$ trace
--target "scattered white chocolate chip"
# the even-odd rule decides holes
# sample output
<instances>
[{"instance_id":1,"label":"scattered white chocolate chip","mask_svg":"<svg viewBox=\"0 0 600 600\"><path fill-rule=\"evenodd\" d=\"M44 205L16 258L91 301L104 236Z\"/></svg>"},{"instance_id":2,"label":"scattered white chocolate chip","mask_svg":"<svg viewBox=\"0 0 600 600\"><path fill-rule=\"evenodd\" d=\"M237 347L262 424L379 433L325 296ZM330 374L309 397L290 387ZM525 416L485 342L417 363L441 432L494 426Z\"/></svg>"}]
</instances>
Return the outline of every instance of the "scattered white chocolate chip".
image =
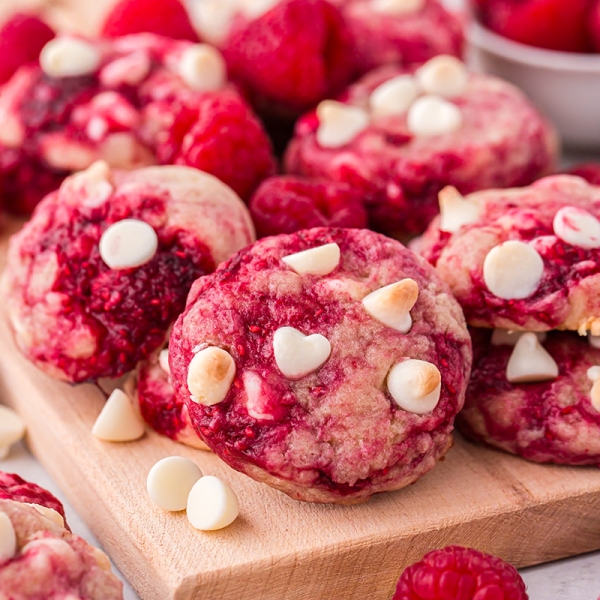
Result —
<instances>
[{"instance_id":1,"label":"scattered white chocolate chip","mask_svg":"<svg viewBox=\"0 0 600 600\"><path fill-rule=\"evenodd\" d=\"M469 76L466 66L461 60L453 56L447 55L440 55L433 58L420 67L414 74L422 90L426 93L451 98L464 94L467 88Z\"/></svg>"},{"instance_id":2,"label":"scattered white chocolate chip","mask_svg":"<svg viewBox=\"0 0 600 600\"><path fill-rule=\"evenodd\" d=\"M438 368L432 363L416 359L407 359L395 365L388 374L387 381L388 390L399 407L408 412L416 414L423 415L433 411L438 404L441 392L441 375Z\"/></svg>"},{"instance_id":3,"label":"scattered white chocolate chip","mask_svg":"<svg viewBox=\"0 0 600 600\"><path fill-rule=\"evenodd\" d=\"M5 512L0 512L0 565L14 557L17 551L17 540L15 530L9 517Z\"/></svg>"},{"instance_id":4,"label":"scattered white chocolate chip","mask_svg":"<svg viewBox=\"0 0 600 600\"><path fill-rule=\"evenodd\" d=\"M331 243L283 257L282 261L298 274L309 275L326 275L334 271L340 263L340 247L335 243Z\"/></svg>"},{"instance_id":5,"label":"scattered white chocolate chip","mask_svg":"<svg viewBox=\"0 0 600 600\"><path fill-rule=\"evenodd\" d=\"M600 380L600 366L596 365L591 367L587 370L587 376L590 381L595 382L599 380Z\"/></svg>"},{"instance_id":6,"label":"scattered white chocolate chip","mask_svg":"<svg viewBox=\"0 0 600 600\"><path fill-rule=\"evenodd\" d=\"M226 39L233 19L240 9L239 0L186 0L186 6L191 20L194 27L199 34L200 38L216 46L220 46Z\"/></svg>"},{"instance_id":7,"label":"scattered white chocolate chip","mask_svg":"<svg viewBox=\"0 0 600 600\"><path fill-rule=\"evenodd\" d=\"M369 100L370 107L372 114L376 117L381 117L401 114L407 111L410 106L419 94L419 89L416 80L410 75L400 75L389 80L378 86L371 94Z\"/></svg>"},{"instance_id":8,"label":"scattered white chocolate chip","mask_svg":"<svg viewBox=\"0 0 600 600\"><path fill-rule=\"evenodd\" d=\"M590 394L590 398L592 406L598 411L600 412L600 381L595 381L591 389Z\"/></svg>"},{"instance_id":9,"label":"scattered white chocolate chip","mask_svg":"<svg viewBox=\"0 0 600 600\"><path fill-rule=\"evenodd\" d=\"M316 133L316 139L320 146L326 148L337 148L346 145L365 129L368 127L370 120L368 113L359 107L348 105L335 101L329 100L325 100L318 105L316 111L319 122L319 126Z\"/></svg>"},{"instance_id":10,"label":"scattered white chocolate chip","mask_svg":"<svg viewBox=\"0 0 600 600\"><path fill-rule=\"evenodd\" d=\"M292 380L301 378L319 369L328 359L331 353L331 344L327 338L319 334L305 335L301 332L291 327L282 327L275 331L273 339L273 345L275 360L279 369L285 377Z\"/></svg>"},{"instance_id":11,"label":"scattered white chocolate chip","mask_svg":"<svg viewBox=\"0 0 600 600\"><path fill-rule=\"evenodd\" d=\"M37 510L37 511L60 527L64 527L65 523L64 519L60 513L53 509L45 506L33 503L25 503Z\"/></svg>"},{"instance_id":12,"label":"scattered white chocolate chip","mask_svg":"<svg viewBox=\"0 0 600 600\"><path fill-rule=\"evenodd\" d=\"M410 331L412 320L410 313L418 298L419 290L418 285L413 279L407 278L381 288L371 293L362 300L365 310L374 318L389 327L404 333Z\"/></svg>"},{"instance_id":13,"label":"scattered white chocolate chip","mask_svg":"<svg viewBox=\"0 0 600 600\"><path fill-rule=\"evenodd\" d=\"M124 219L113 224L106 229L101 238L99 248L102 259L111 269L116 270L138 267L150 261L154 256L158 247L158 238L156 233L150 225L137 219Z\"/></svg>"},{"instance_id":14,"label":"scattered white chocolate chip","mask_svg":"<svg viewBox=\"0 0 600 600\"><path fill-rule=\"evenodd\" d=\"M462 125L463 120L460 108L456 105L438 96L428 95L417 99L410 107L407 116L407 126L410 132L418 136L434 136L448 134L458 130Z\"/></svg>"},{"instance_id":15,"label":"scattered white chocolate chip","mask_svg":"<svg viewBox=\"0 0 600 600\"><path fill-rule=\"evenodd\" d=\"M507 365L506 372L506 377L509 382L513 383L536 382L550 380L556 378L559 372L557 364L550 354L545 350L534 333L530 332L525 332L519 339L515 345Z\"/></svg>"},{"instance_id":16,"label":"scattered white chocolate chip","mask_svg":"<svg viewBox=\"0 0 600 600\"><path fill-rule=\"evenodd\" d=\"M84 40L71 37L59 37L52 40L45 45L40 54L40 65L45 74L51 77L58 78L81 76L94 73L99 67L102 59L100 51L92 44Z\"/></svg>"},{"instance_id":17,"label":"scattered white chocolate chip","mask_svg":"<svg viewBox=\"0 0 600 600\"><path fill-rule=\"evenodd\" d=\"M481 213L481 208L478 204L467 199L460 194L457 189L452 186L447 186L440 191L438 196L440 209L440 222L439 226L441 231L452 233L458 232L462 226L477 221Z\"/></svg>"},{"instance_id":18,"label":"scattered white chocolate chip","mask_svg":"<svg viewBox=\"0 0 600 600\"><path fill-rule=\"evenodd\" d=\"M0 459L5 458L8 454L10 447L25 435L25 425L22 419L15 411L8 407L0 405Z\"/></svg>"},{"instance_id":19,"label":"scattered white chocolate chip","mask_svg":"<svg viewBox=\"0 0 600 600\"><path fill-rule=\"evenodd\" d=\"M225 61L218 50L207 44L195 44L186 49L181 56L179 64L179 74L188 86L195 90L206 92L219 90L225 85L227 77L227 69Z\"/></svg>"},{"instance_id":20,"label":"scattered white chocolate chip","mask_svg":"<svg viewBox=\"0 0 600 600\"><path fill-rule=\"evenodd\" d=\"M112 392L102 409L93 426L92 430L92 434L96 437L104 441L117 442L124 442L137 440L143 436L145 431L144 424L140 416L134 407L129 397L122 391L118 389Z\"/></svg>"},{"instance_id":21,"label":"scattered white chocolate chip","mask_svg":"<svg viewBox=\"0 0 600 600\"><path fill-rule=\"evenodd\" d=\"M203 531L214 531L228 526L236 519L239 513L239 503L236 495L227 483L214 476L205 476L198 480L191 490L187 502L187 518L196 529Z\"/></svg>"},{"instance_id":22,"label":"scattered white chocolate chip","mask_svg":"<svg viewBox=\"0 0 600 600\"><path fill-rule=\"evenodd\" d=\"M600 348L600 335L598 336L593 335L589 332L587 335L589 345L593 347L594 348Z\"/></svg>"},{"instance_id":23,"label":"scattered white chocolate chip","mask_svg":"<svg viewBox=\"0 0 600 600\"><path fill-rule=\"evenodd\" d=\"M388 14L391 15L402 15L417 12L421 10L425 4L425 0L372 0L372 8L375 12Z\"/></svg>"},{"instance_id":24,"label":"scattered white chocolate chip","mask_svg":"<svg viewBox=\"0 0 600 600\"><path fill-rule=\"evenodd\" d=\"M149 471L147 479L147 490L153 502L162 509L175 512L186 509L188 497L194 485L202 476L200 468L190 459L178 456L171 456L158 461Z\"/></svg>"},{"instance_id":25,"label":"scattered white chocolate chip","mask_svg":"<svg viewBox=\"0 0 600 600\"><path fill-rule=\"evenodd\" d=\"M491 339L491 344L495 346L504 345L514 346L525 332L526 331L515 331L503 329L494 329ZM540 343L542 343L546 340L547 334L544 332L532 332L536 336Z\"/></svg>"},{"instance_id":26,"label":"scattered white chocolate chip","mask_svg":"<svg viewBox=\"0 0 600 600\"><path fill-rule=\"evenodd\" d=\"M516 299L523 299L531 296L538 288L544 272L544 262L539 253L527 243L519 241L508 241L495 246L486 256L483 266L483 275L485 283L490 292L496 296L505 300Z\"/></svg>"},{"instance_id":27,"label":"scattered white chocolate chip","mask_svg":"<svg viewBox=\"0 0 600 600\"><path fill-rule=\"evenodd\" d=\"M193 401L206 406L211 406L222 402L227 395L236 373L235 361L228 352L218 347L211 346L201 350L195 354L188 367L187 385Z\"/></svg>"},{"instance_id":28,"label":"scattered white chocolate chip","mask_svg":"<svg viewBox=\"0 0 600 600\"><path fill-rule=\"evenodd\" d=\"M159 364L162 369L165 373L170 374L169 356L169 352L168 349L163 349L159 354Z\"/></svg>"},{"instance_id":29,"label":"scattered white chocolate chip","mask_svg":"<svg viewBox=\"0 0 600 600\"><path fill-rule=\"evenodd\" d=\"M596 217L586 210L572 206L567 206L558 210L553 221L553 229L556 236L567 243L579 247L586 249L600 248L600 222Z\"/></svg>"}]
</instances>

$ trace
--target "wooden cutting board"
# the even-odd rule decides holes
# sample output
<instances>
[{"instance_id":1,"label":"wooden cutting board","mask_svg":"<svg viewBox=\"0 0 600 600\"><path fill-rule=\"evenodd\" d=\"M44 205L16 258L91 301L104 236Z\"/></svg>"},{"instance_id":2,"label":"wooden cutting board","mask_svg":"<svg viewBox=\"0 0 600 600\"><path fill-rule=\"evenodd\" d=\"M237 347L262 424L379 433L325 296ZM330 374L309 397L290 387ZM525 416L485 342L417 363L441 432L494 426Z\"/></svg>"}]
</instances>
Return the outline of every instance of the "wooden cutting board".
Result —
<instances>
[{"instance_id":1,"label":"wooden cutting board","mask_svg":"<svg viewBox=\"0 0 600 600\"><path fill-rule=\"evenodd\" d=\"M446 459L424 478L407 489L377 496L364 505L349 507L303 504L231 470L212 454L187 448L150 432L140 441L124 444L103 443L89 433L105 397L92 385L70 386L50 379L28 363L17 353L3 318L0 325L0 400L16 408L28 424L28 442L35 455L51 474L144 600L389 600L402 568L420 558L426 551L452 543L471 546L499 555L519 567L566 557L600 548L600 469L538 465L458 439ZM184 513L169 514L152 505L145 491L146 474L157 460L170 455L188 456L197 462L205 474L216 474L229 482L240 499L241 517L226 530L208 533L197 532L188 523ZM6 236L0 239L0 268L5 250Z\"/></svg>"}]
</instances>

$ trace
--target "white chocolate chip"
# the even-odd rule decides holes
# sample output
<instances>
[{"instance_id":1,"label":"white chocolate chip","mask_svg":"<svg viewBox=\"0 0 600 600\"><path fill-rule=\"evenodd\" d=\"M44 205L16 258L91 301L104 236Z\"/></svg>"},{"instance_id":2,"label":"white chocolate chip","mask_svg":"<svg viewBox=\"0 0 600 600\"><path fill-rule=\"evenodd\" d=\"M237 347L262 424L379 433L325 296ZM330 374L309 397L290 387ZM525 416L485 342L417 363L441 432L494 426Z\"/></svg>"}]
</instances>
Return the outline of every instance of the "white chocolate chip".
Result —
<instances>
[{"instance_id":1,"label":"white chocolate chip","mask_svg":"<svg viewBox=\"0 0 600 600\"><path fill-rule=\"evenodd\" d=\"M196 529L203 531L212 531L221 529L230 525L237 517L239 513L239 505L237 497L228 484L214 476L205 476L196 482L189 495L187 502L187 518Z\"/></svg>"},{"instance_id":2,"label":"white chocolate chip","mask_svg":"<svg viewBox=\"0 0 600 600\"><path fill-rule=\"evenodd\" d=\"M447 186L439 192L440 220L439 226L441 231L452 233L458 232L463 225L469 224L477 221L481 213L481 208L478 204L467 199L460 194L457 189L451 186Z\"/></svg>"},{"instance_id":3,"label":"white chocolate chip","mask_svg":"<svg viewBox=\"0 0 600 600\"><path fill-rule=\"evenodd\" d=\"M0 143L9 148L20 148L25 141L25 129L21 123L21 121L8 110L0 110Z\"/></svg>"},{"instance_id":4,"label":"white chocolate chip","mask_svg":"<svg viewBox=\"0 0 600 600\"><path fill-rule=\"evenodd\" d=\"M600 335L596 336L591 334L592 333L588 333L587 336L589 345L594 348L600 348Z\"/></svg>"},{"instance_id":5,"label":"white chocolate chip","mask_svg":"<svg viewBox=\"0 0 600 600\"><path fill-rule=\"evenodd\" d=\"M420 67L415 73L416 78L425 93L451 98L462 95L466 92L469 76L466 66L461 60L453 56L445 55L440 55L433 58Z\"/></svg>"},{"instance_id":6,"label":"white chocolate chip","mask_svg":"<svg viewBox=\"0 0 600 600\"><path fill-rule=\"evenodd\" d=\"M463 121L462 112L458 106L438 96L428 95L418 99L410 106L407 116L407 126L410 132L418 136L434 136L448 134L457 131L462 125Z\"/></svg>"},{"instance_id":7,"label":"white chocolate chip","mask_svg":"<svg viewBox=\"0 0 600 600\"><path fill-rule=\"evenodd\" d=\"M194 27L199 34L200 38L218 47L226 40L228 34L233 20L235 16L240 10L240 5L239 0L186 0L186 6L191 20Z\"/></svg>"},{"instance_id":8,"label":"white chocolate chip","mask_svg":"<svg viewBox=\"0 0 600 600\"><path fill-rule=\"evenodd\" d=\"M25 424L19 415L13 410L6 406L0 405L0 459L6 457L11 446L25 436Z\"/></svg>"},{"instance_id":9,"label":"white chocolate chip","mask_svg":"<svg viewBox=\"0 0 600 600\"><path fill-rule=\"evenodd\" d=\"M169 352L168 349L163 349L159 354L159 364L162 369L165 373L170 374L169 356Z\"/></svg>"},{"instance_id":10,"label":"white chocolate chip","mask_svg":"<svg viewBox=\"0 0 600 600\"><path fill-rule=\"evenodd\" d=\"M64 527L65 523L64 519L60 513L53 509L45 506L33 503L24 503L35 509L41 514L53 522L60 527Z\"/></svg>"},{"instance_id":11,"label":"white chocolate chip","mask_svg":"<svg viewBox=\"0 0 600 600\"><path fill-rule=\"evenodd\" d=\"M111 182L111 171L109 165L104 161L96 161L84 171L74 174L66 180L71 187L76 191L78 199L84 207L93 208L98 207L105 203L111 196L114 192L114 187Z\"/></svg>"},{"instance_id":12,"label":"white chocolate chip","mask_svg":"<svg viewBox=\"0 0 600 600\"><path fill-rule=\"evenodd\" d=\"M195 44L186 49L181 56L179 63L179 74L188 86L197 91L207 92L219 90L224 87L227 79L227 69L225 61L218 50L207 44Z\"/></svg>"},{"instance_id":13,"label":"white chocolate chip","mask_svg":"<svg viewBox=\"0 0 600 600\"><path fill-rule=\"evenodd\" d=\"M491 344L495 346L504 345L514 346L525 332L523 331L514 331L503 329L494 329L491 339ZM541 344L545 341L547 336L545 332L533 332Z\"/></svg>"},{"instance_id":14,"label":"white chocolate chip","mask_svg":"<svg viewBox=\"0 0 600 600\"><path fill-rule=\"evenodd\" d=\"M418 285L414 280L407 278L374 291L364 298L362 302L365 309L372 317L389 327L404 333L410 331L412 320L410 313L418 298L419 290Z\"/></svg>"},{"instance_id":15,"label":"white chocolate chip","mask_svg":"<svg viewBox=\"0 0 600 600\"><path fill-rule=\"evenodd\" d=\"M14 557L17 551L17 540L15 530L9 517L5 512L0 512L0 565L1 565Z\"/></svg>"},{"instance_id":16,"label":"white chocolate chip","mask_svg":"<svg viewBox=\"0 0 600 600\"><path fill-rule=\"evenodd\" d=\"M595 380L591 389L590 396L591 403L595 410L600 412L600 380Z\"/></svg>"},{"instance_id":17,"label":"white chocolate chip","mask_svg":"<svg viewBox=\"0 0 600 600\"><path fill-rule=\"evenodd\" d=\"M100 52L94 45L81 39L69 37L59 37L48 42L42 50L40 56L40 65L45 74L54 78L60 78L80 76L92 74L99 68L102 57Z\"/></svg>"},{"instance_id":18,"label":"white chocolate chip","mask_svg":"<svg viewBox=\"0 0 600 600\"><path fill-rule=\"evenodd\" d=\"M283 257L282 261L298 274L315 275L323 276L333 272L339 264L340 260L340 247L335 243L331 243Z\"/></svg>"},{"instance_id":19,"label":"white chocolate chip","mask_svg":"<svg viewBox=\"0 0 600 600\"><path fill-rule=\"evenodd\" d=\"M382 117L401 114L407 111L410 106L419 94L419 89L416 80L410 75L400 75L389 80L378 86L371 94L369 100L370 107L372 114L376 117Z\"/></svg>"},{"instance_id":20,"label":"white chocolate chip","mask_svg":"<svg viewBox=\"0 0 600 600\"><path fill-rule=\"evenodd\" d=\"M425 0L372 0L372 8L375 12L393 15L403 15L417 12L421 10L425 4Z\"/></svg>"},{"instance_id":21,"label":"white chocolate chip","mask_svg":"<svg viewBox=\"0 0 600 600\"><path fill-rule=\"evenodd\" d=\"M336 101L329 100L325 100L318 105L316 111L319 122L319 126L316 133L316 138L319 145L324 148L337 148L346 145L365 129L368 127L370 120L368 113L359 107L347 105Z\"/></svg>"},{"instance_id":22,"label":"white chocolate chip","mask_svg":"<svg viewBox=\"0 0 600 600\"><path fill-rule=\"evenodd\" d=\"M171 456L158 461L149 471L147 479L147 490L153 502L162 509L175 512L186 509L188 497L194 485L202 476L200 468L190 459L178 456Z\"/></svg>"},{"instance_id":23,"label":"white chocolate chip","mask_svg":"<svg viewBox=\"0 0 600 600\"><path fill-rule=\"evenodd\" d=\"M414 359L407 359L395 365L390 371L387 378L388 390L399 407L406 411L414 414L423 415L432 412L439 402L441 391L441 375L438 368L430 362Z\"/></svg>"},{"instance_id":24,"label":"white chocolate chip","mask_svg":"<svg viewBox=\"0 0 600 600\"><path fill-rule=\"evenodd\" d=\"M279 369L285 377L292 380L299 379L319 369L328 359L331 353L331 345L328 339L319 334L305 335L301 332L291 327L283 327L276 330L273 340L273 345L275 360Z\"/></svg>"},{"instance_id":25,"label":"white chocolate chip","mask_svg":"<svg viewBox=\"0 0 600 600\"><path fill-rule=\"evenodd\" d=\"M590 367L587 371L587 376L590 381L595 382L599 380L600 380L600 366L595 365L595 366Z\"/></svg>"},{"instance_id":26,"label":"white chocolate chip","mask_svg":"<svg viewBox=\"0 0 600 600\"><path fill-rule=\"evenodd\" d=\"M189 365L187 383L191 398L195 402L207 406L211 406L222 402L227 395L236 373L235 361L228 352L218 347L211 346L201 350L195 354Z\"/></svg>"},{"instance_id":27,"label":"white chocolate chip","mask_svg":"<svg viewBox=\"0 0 600 600\"><path fill-rule=\"evenodd\" d=\"M555 379L558 375L558 365L552 357L543 347L534 333L530 332L526 332L520 337L515 346L507 365L506 374L507 380L512 383L537 382Z\"/></svg>"},{"instance_id":28,"label":"white chocolate chip","mask_svg":"<svg viewBox=\"0 0 600 600\"><path fill-rule=\"evenodd\" d=\"M141 417L135 409L130 399L123 391L116 389L111 394L103 407L92 428L92 434L100 440L112 442L125 442L137 440L143 436L145 431L144 424Z\"/></svg>"},{"instance_id":29,"label":"white chocolate chip","mask_svg":"<svg viewBox=\"0 0 600 600\"><path fill-rule=\"evenodd\" d=\"M158 247L158 238L156 233L150 225L137 219L124 219L113 224L106 229L101 238L99 248L102 259L111 269L116 270L138 267L150 261L154 256Z\"/></svg>"},{"instance_id":30,"label":"white chocolate chip","mask_svg":"<svg viewBox=\"0 0 600 600\"><path fill-rule=\"evenodd\" d=\"M544 262L539 253L529 244L519 241L507 241L493 248L486 256L483 267L483 275L485 283L490 292L496 296L506 300L527 298L534 294L538 288L544 272Z\"/></svg>"},{"instance_id":31,"label":"white chocolate chip","mask_svg":"<svg viewBox=\"0 0 600 600\"><path fill-rule=\"evenodd\" d=\"M553 221L553 229L556 236L567 243L579 247L586 249L600 248L600 222L596 217L586 210L572 206L567 206L558 210Z\"/></svg>"}]
</instances>

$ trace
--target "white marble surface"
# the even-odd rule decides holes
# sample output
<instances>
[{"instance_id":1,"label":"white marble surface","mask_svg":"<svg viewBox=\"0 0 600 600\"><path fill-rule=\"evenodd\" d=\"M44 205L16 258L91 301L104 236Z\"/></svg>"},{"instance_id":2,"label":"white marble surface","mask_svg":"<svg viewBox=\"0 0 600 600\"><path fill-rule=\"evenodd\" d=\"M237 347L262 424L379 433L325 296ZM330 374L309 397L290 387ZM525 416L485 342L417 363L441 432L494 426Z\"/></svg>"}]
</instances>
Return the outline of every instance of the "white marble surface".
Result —
<instances>
[{"instance_id":1,"label":"white marble surface","mask_svg":"<svg viewBox=\"0 0 600 600\"><path fill-rule=\"evenodd\" d=\"M594 553L522 570L521 572L527 584L530 600L600 600L600 552ZM14 447L6 460L0 461L0 470L16 473L28 480L36 483L52 492L65 504L67 519L73 531L95 545L101 547L89 529L70 505L52 478L21 443ZM125 583L124 600L140 600L137 595L124 579L121 574L117 573Z\"/></svg>"}]
</instances>

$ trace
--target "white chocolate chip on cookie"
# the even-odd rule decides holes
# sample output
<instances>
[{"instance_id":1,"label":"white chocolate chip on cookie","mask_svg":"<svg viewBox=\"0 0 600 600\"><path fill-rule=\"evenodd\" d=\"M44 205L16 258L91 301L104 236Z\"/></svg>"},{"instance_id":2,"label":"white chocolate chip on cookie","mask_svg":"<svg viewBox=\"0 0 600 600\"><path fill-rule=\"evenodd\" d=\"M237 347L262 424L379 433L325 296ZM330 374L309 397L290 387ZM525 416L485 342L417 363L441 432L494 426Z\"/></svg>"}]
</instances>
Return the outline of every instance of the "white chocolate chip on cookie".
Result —
<instances>
[{"instance_id":1,"label":"white chocolate chip on cookie","mask_svg":"<svg viewBox=\"0 0 600 600\"><path fill-rule=\"evenodd\" d=\"M42 50L40 56L40 65L44 73L50 77L59 78L82 76L92 74L99 68L102 57L100 52L95 46L84 40L70 37L58 37L47 43Z\"/></svg>"},{"instance_id":2,"label":"white chocolate chip on cookie","mask_svg":"<svg viewBox=\"0 0 600 600\"><path fill-rule=\"evenodd\" d=\"M553 229L556 236L568 244L586 249L600 248L600 222L594 215L583 209L572 206L567 206L558 210L553 221Z\"/></svg>"},{"instance_id":3,"label":"white chocolate chip on cookie","mask_svg":"<svg viewBox=\"0 0 600 600\"><path fill-rule=\"evenodd\" d=\"M8 454L10 447L25 435L25 425L22 419L15 411L8 407L0 405L0 459L5 458Z\"/></svg>"},{"instance_id":4,"label":"white chocolate chip on cookie","mask_svg":"<svg viewBox=\"0 0 600 600\"><path fill-rule=\"evenodd\" d=\"M282 261L298 274L309 275L319 275L324 276L334 271L340 263L340 247L335 243L331 243L283 257Z\"/></svg>"},{"instance_id":5,"label":"white chocolate chip on cookie","mask_svg":"<svg viewBox=\"0 0 600 600\"><path fill-rule=\"evenodd\" d=\"M168 349L165 349L160 352L159 357L159 364L162 369L165 373L170 374L169 356L169 352Z\"/></svg>"},{"instance_id":6,"label":"white chocolate chip on cookie","mask_svg":"<svg viewBox=\"0 0 600 600\"><path fill-rule=\"evenodd\" d=\"M368 127L370 120L368 113L359 107L347 105L336 101L329 100L325 100L318 105L316 110L319 123L316 135L317 141L322 148L337 148L346 145L365 129Z\"/></svg>"},{"instance_id":7,"label":"white chocolate chip on cookie","mask_svg":"<svg viewBox=\"0 0 600 600\"><path fill-rule=\"evenodd\" d=\"M33 503L25 503L35 509L41 514L53 522L60 527L64 527L65 523L64 519L60 513L53 509L45 506Z\"/></svg>"},{"instance_id":8,"label":"white chocolate chip on cookie","mask_svg":"<svg viewBox=\"0 0 600 600\"><path fill-rule=\"evenodd\" d=\"M410 313L418 298L419 290L418 285L414 280L407 278L379 289L371 293L363 299L363 305L368 313L374 318L390 328L395 329L403 333L410 331L412 320Z\"/></svg>"},{"instance_id":9,"label":"white chocolate chip on cookie","mask_svg":"<svg viewBox=\"0 0 600 600\"><path fill-rule=\"evenodd\" d=\"M275 360L279 369L285 377L292 380L299 379L319 369L328 359L331 353L331 345L328 339L319 334L305 335L301 332L291 327L281 327L275 333L273 339L273 345Z\"/></svg>"},{"instance_id":10,"label":"white chocolate chip on cookie","mask_svg":"<svg viewBox=\"0 0 600 600\"><path fill-rule=\"evenodd\" d=\"M415 76L420 85L421 89L428 94L434 94L448 98L459 96L465 93L467 88L469 75L465 64L459 59L453 56L447 55L439 55L428 61L415 72Z\"/></svg>"},{"instance_id":11,"label":"white chocolate chip on cookie","mask_svg":"<svg viewBox=\"0 0 600 600\"><path fill-rule=\"evenodd\" d=\"M147 490L153 502L162 509L175 512L186 509L188 497L194 485L203 476L200 468L190 459L178 456L171 456L158 461L149 471L147 479Z\"/></svg>"},{"instance_id":12,"label":"white chocolate chip on cookie","mask_svg":"<svg viewBox=\"0 0 600 600\"><path fill-rule=\"evenodd\" d=\"M410 75L400 75L389 80L378 86L371 94L369 100L370 107L372 114L376 117L382 117L401 114L407 111L414 100L418 97L419 89L416 80Z\"/></svg>"},{"instance_id":13,"label":"white chocolate chip on cookie","mask_svg":"<svg viewBox=\"0 0 600 600\"><path fill-rule=\"evenodd\" d=\"M507 365L506 372L506 377L509 382L514 383L535 382L551 380L556 378L559 372L558 365L552 357L543 347L534 333L530 332L525 332L516 343Z\"/></svg>"},{"instance_id":14,"label":"white chocolate chip on cookie","mask_svg":"<svg viewBox=\"0 0 600 600\"><path fill-rule=\"evenodd\" d=\"M449 233L455 233L459 231L462 226L477 221L481 213L481 209L478 204L467 199L460 194L457 189L451 186L447 186L440 191L438 196L440 208L440 230Z\"/></svg>"},{"instance_id":15,"label":"white chocolate chip on cookie","mask_svg":"<svg viewBox=\"0 0 600 600\"><path fill-rule=\"evenodd\" d=\"M225 85L227 78L227 69L225 61L218 50L207 44L195 44L184 51L179 62L179 73L183 80L194 90L206 92L219 90Z\"/></svg>"},{"instance_id":16,"label":"white chocolate chip on cookie","mask_svg":"<svg viewBox=\"0 0 600 600\"><path fill-rule=\"evenodd\" d=\"M17 540L15 530L9 517L5 512L0 512L0 565L5 562L11 559L16 555L17 549Z\"/></svg>"},{"instance_id":17,"label":"white chocolate chip on cookie","mask_svg":"<svg viewBox=\"0 0 600 600\"><path fill-rule=\"evenodd\" d=\"M193 401L206 406L211 406L222 402L227 395L236 373L235 361L228 352L218 347L211 346L201 350L195 354L188 368L187 385Z\"/></svg>"},{"instance_id":18,"label":"white chocolate chip on cookie","mask_svg":"<svg viewBox=\"0 0 600 600\"><path fill-rule=\"evenodd\" d=\"M375 12L393 15L401 15L413 13L420 11L425 6L425 0L372 0L372 7Z\"/></svg>"},{"instance_id":19,"label":"white chocolate chip on cookie","mask_svg":"<svg viewBox=\"0 0 600 600\"><path fill-rule=\"evenodd\" d=\"M441 375L438 368L433 364L425 361L414 359L407 359L395 365L388 374L387 381L388 390L399 407L408 412L415 414L423 415L433 411L439 402L441 391Z\"/></svg>"},{"instance_id":20,"label":"white chocolate chip on cookie","mask_svg":"<svg viewBox=\"0 0 600 600\"><path fill-rule=\"evenodd\" d=\"M104 441L117 442L125 442L137 440L143 436L145 431L144 424L140 416L135 409L130 399L123 391L117 389L112 392L96 420L92 429L92 434L96 437Z\"/></svg>"},{"instance_id":21,"label":"white chocolate chip on cookie","mask_svg":"<svg viewBox=\"0 0 600 600\"><path fill-rule=\"evenodd\" d=\"M213 531L229 526L237 517L239 513L239 503L236 495L227 483L214 476L205 476L198 480L191 490L187 502L187 518L196 529L203 531Z\"/></svg>"},{"instance_id":22,"label":"white chocolate chip on cookie","mask_svg":"<svg viewBox=\"0 0 600 600\"><path fill-rule=\"evenodd\" d=\"M417 136L434 136L452 133L458 130L462 125L463 121L462 112L458 106L438 96L428 95L418 99L410 106L407 116L407 126L410 132Z\"/></svg>"},{"instance_id":23,"label":"white chocolate chip on cookie","mask_svg":"<svg viewBox=\"0 0 600 600\"><path fill-rule=\"evenodd\" d=\"M127 269L138 267L150 261L154 256L158 247L158 238L156 233L150 225L137 219L124 219L113 224L106 229L101 238L99 248L102 259L113 270Z\"/></svg>"}]
</instances>

